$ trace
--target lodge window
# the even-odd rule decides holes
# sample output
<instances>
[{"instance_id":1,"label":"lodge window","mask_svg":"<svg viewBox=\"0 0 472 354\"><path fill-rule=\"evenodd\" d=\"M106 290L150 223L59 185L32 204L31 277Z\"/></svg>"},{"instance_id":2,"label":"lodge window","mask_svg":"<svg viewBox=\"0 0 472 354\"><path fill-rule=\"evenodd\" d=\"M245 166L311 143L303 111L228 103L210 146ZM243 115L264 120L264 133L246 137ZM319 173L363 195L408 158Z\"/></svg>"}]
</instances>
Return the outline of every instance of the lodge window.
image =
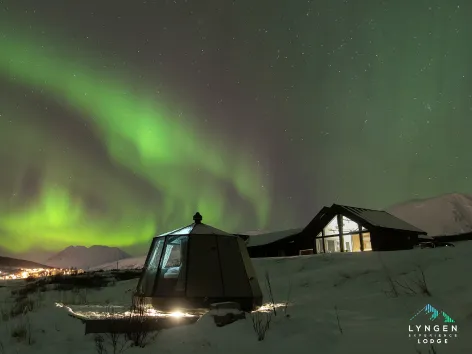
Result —
<instances>
[{"instance_id":1,"label":"lodge window","mask_svg":"<svg viewBox=\"0 0 472 354\"><path fill-rule=\"evenodd\" d=\"M326 252L329 253L340 252L341 250L341 244L340 237L338 236L331 236L333 237L328 237L324 238L325 248Z\"/></svg>"},{"instance_id":2,"label":"lodge window","mask_svg":"<svg viewBox=\"0 0 472 354\"><path fill-rule=\"evenodd\" d=\"M366 228L359 224L342 215L337 215L330 221L316 237L315 241L316 253L354 252L367 251L372 251L370 236L370 232Z\"/></svg>"}]
</instances>

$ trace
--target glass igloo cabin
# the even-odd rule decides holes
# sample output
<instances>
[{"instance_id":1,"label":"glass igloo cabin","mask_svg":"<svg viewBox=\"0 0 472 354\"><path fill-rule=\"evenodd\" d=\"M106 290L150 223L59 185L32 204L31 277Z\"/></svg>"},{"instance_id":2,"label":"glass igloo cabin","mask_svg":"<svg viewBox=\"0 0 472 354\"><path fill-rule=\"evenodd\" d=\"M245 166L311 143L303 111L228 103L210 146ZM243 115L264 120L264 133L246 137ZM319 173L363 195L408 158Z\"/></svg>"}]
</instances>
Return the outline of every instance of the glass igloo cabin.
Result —
<instances>
[{"instance_id":1,"label":"glass igloo cabin","mask_svg":"<svg viewBox=\"0 0 472 354\"><path fill-rule=\"evenodd\" d=\"M244 241L238 236L227 233L202 223L202 217L198 212L193 216L194 224L154 237L137 288L136 296L141 303L149 304L158 311L195 310L208 309L212 303L225 302L235 302L240 304L242 310L250 312L262 304L262 292Z\"/></svg>"}]
</instances>

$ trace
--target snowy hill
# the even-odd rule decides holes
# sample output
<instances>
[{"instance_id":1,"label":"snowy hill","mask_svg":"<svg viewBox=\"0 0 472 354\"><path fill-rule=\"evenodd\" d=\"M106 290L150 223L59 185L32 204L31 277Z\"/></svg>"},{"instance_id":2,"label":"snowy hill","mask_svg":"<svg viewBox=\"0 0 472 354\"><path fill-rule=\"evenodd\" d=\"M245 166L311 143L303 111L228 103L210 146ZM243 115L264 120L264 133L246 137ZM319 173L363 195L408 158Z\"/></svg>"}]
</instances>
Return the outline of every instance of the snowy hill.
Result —
<instances>
[{"instance_id":1,"label":"snowy hill","mask_svg":"<svg viewBox=\"0 0 472 354\"><path fill-rule=\"evenodd\" d=\"M26 260L0 256L0 269L3 268L14 268L31 269L44 268L48 268L47 266Z\"/></svg>"},{"instance_id":2,"label":"snowy hill","mask_svg":"<svg viewBox=\"0 0 472 354\"><path fill-rule=\"evenodd\" d=\"M52 256L54 252L47 251L35 248L27 251L19 253L15 252L11 252L0 246L0 256L13 258L18 259L25 260L41 264L45 263L48 258Z\"/></svg>"},{"instance_id":3,"label":"snowy hill","mask_svg":"<svg viewBox=\"0 0 472 354\"><path fill-rule=\"evenodd\" d=\"M472 330L472 283L463 275L472 272L470 257L472 250L472 241L466 241L456 247L390 252L344 253L253 260L266 303L271 299L265 279L266 271L270 275L271 291L276 303L289 303L286 309L278 307L276 316L272 314L270 326L263 341L258 341L254 327L267 316L248 314L245 319L221 328L215 326L210 315L205 315L195 324L163 330L155 336L150 336L144 348L128 346L127 354L167 353L172 354L219 354L300 353L311 352L327 354L363 353L368 354L396 354L433 353L430 344L418 344L418 338L410 337L410 324L425 325L433 323L426 316L420 316L412 322L411 318L429 304L452 318L458 327L458 338L446 338L448 343L434 344L434 354L463 354L471 352L472 344L468 335ZM3 352L29 354L58 352L71 354L96 353L97 340L95 335L84 335L84 326L82 322L69 316L67 310L54 306L55 301L69 304L73 308L95 308L93 304L103 304L104 309L113 305L129 306L131 292L136 287L137 279L119 282L97 291L84 290L85 297L79 303L78 291L52 290L30 294L35 306L32 311L10 318L0 328L0 341ZM8 315L18 300L12 294L17 283L8 283L7 287L0 289L0 303ZM422 267L429 295L421 291L418 265ZM103 343L109 353L113 353L112 340L105 333ZM18 328L26 332L20 337Z\"/></svg>"},{"instance_id":4,"label":"snowy hill","mask_svg":"<svg viewBox=\"0 0 472 354\"><path fill-rule=\"evenodd\" d=\"M429 236L455 235L472 231L472 195L460 194L447 194L432 198L407 202L390 207L386 211L403 220L427 232Z\"/></svg>"},{"instance_id":5,"label":"snowy hill","mask_svg":"<svg viewBox=\"0 0 472 354\"><path fill-rule=\"evenodd\" d=\"M132 257L120 249L115 247L99 246L83 247L85 246L70 246L50 258L46 262L46 264L57 267L64 268L74 267L83 269L87 269L102 264L115 262Z\"/></svg>"},{"instance_id":6,"label":"snowy hill","mask_svg":"<svg viewBox=\"0 0 472 354\"><path fill-rule=\"evenodd\" d=\"M116 261L102 264L97 266L91 267L90 271L91 270L103 270L126 269L141 269L144 265L147 256L145 254L144 256L134 257L123 259L119 261Z\"/></svg>"}]
</instances>

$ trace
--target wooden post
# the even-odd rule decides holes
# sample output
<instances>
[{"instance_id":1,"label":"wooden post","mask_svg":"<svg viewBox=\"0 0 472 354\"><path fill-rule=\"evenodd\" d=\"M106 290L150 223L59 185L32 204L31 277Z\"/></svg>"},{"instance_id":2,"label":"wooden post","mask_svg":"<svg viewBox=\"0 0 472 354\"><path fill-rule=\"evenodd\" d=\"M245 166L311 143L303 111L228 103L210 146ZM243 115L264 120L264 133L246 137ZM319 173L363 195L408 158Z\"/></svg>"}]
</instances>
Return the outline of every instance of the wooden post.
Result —
<instances>
[{"instance_id":1,"label":"wooden post","mask_svg":"<svg viewBox=\"0 0 472 354\"><path fill-rule=\"evenodd\" d=\"M325 238L325 230L323 226L322 232L322 236L321 240L322 240L323 253L326 253Z\"/></svg>"},{"instance_id":2,"label":"wooden post","mask_svg":"<svg viewBox=\"0 0 472 354\"><path fill-rule=\"evenodd\" d=\"M344 245L343 228L343 224L342 215L338 214L337 216L337 220L339 233L340 246L340 251L343 252L345 251Z\"/></svg>"},{"instance_id":3,"label":"wooden post","mask_svg":"<svg viewBox=\"0 0 472 354\"><path fill-rule=\"evenodd\" d=\"M313 238L313 254L317 254L318 253L317 246L317 236L316 234Z\"/></svg>"},{"instance_id":4,"label":"wooden post","mask_svg":"<svg viewBox=\"0 0 472 354\"><path fill-rule=\"evenodd\" d=\"M359 233L360 241L360 245L361 251L364 251L364 247L363 236L362 226L359 224L358 223Z\"/></svg>"}]
</instances>

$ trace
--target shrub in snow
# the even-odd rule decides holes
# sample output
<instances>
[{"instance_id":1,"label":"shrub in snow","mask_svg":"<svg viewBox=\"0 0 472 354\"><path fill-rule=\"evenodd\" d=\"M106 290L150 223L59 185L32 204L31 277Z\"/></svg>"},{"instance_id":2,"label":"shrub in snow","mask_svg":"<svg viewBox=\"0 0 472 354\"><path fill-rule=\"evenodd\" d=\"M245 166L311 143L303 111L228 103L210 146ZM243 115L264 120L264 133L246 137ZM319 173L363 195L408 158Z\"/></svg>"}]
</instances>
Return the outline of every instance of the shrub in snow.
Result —
<instances>
[{"instance_id":1,"label":"shrub in snow","mask_svg":"<svg viewBox=\"0 0 472 354\"><path fill-rule=\"evenodd\" d=\"M411 279L410 285L406 288L411 290L413 294L415 294L419 293L426 296L431 296L431 292L430 291L426 280L425 273L422 267L418 265L416 271Z\"/></svg>"},{"instance_id":2,"label":"shrub in snow","mask_svg":"<svg viewBox=\"0 0 472 354\"><path fill-rule=\"evenodd\" d=\"M2 306L0 309L0 322L5 322L9 320L10 318L10 313L7 309Z\"/></svg>"},{"instance_id":3,"label":"shrub in snow","mask_svg":"<svg viewBox=\"0 0 472 354\"><path fill-rule=\"evenodd\" d=\"M94 338L96 353L99 354L121 354L129 348L129 343L124 335L120 333L107 333L103 335L99 334L95 335Z\"/></svg>"},{"instance_id":4,"label":"shrub in snow","mask_svg":"<svg viewBox=\"0 0 472 354\"><path fill-rule=\"evenodd\" d=\"M276 308L273 294L272 289L270 277L268 270L267 272L266 270L265 275L266 285L268 296L269 294L269 299L272 306L272 309L275 316L277 315L276 310Z\"/></svg>"},{"instance_id":5,"label":"shrub in snow","mask_svg":"<svg viewBox=\"0 0 472 354\"><path fill-rule=\"evenodd\" d=\"M31 311L35 308L36 304L36 302L32 299L33 298L20 296L15 298L13 305L10 310L10 317L16 317L24 314Z\"/></svg>"},{"instance_id":6,"label":"shrub in snow","mask_svg":"<svg viewBox=\"0 0 472 354\"><path fill-rule=\"evenodd\" d=\"M134 279L136 279L140 277L142 272L141 270L137 270L130 269L126 270L112 271L112 275L116 280L117 281L124 281Z\"/></svg>"},{"instance_id":7,"label":"shrub in snow","mask_svg":"<svg viewBox=\"0 0 472 354\"><path fill-rule=\"evenodd\" d=\"M11 330L11 337L16 339L19 341L24 342L29 345L35 344L34 343L32 336L31 324L30 323L29 318L25 313L19 322L16 323Z\"/></svg>"},{"instance_id":8,"label":"shrub in snow","mask_svg":"<svg viewBox=\"0 0 472 354\"><path fill-rule=\"evenodd\" d=\"M126 323L120 322L122 321L116 318L116 323L112 321L111 327L108 327L107 332L102 334L97 334L94 336L95 348L97 354L119 354L124 352L131 347L139 347L144 348L153 338L152 333L156 334L157 330L151 330L149 324L149 319L146 313L146 306L143 298L134 297L130 312L127 318L125 318ZM114 309L110 306L108 313L114 318ZM156 317L155 321L159 320Z\"/></svg>"},{"instance_id":9,"label":"shrub in snow","mask_svg":"<svg viewBox=\"0 0 472 354\"><path fill-rule=\"evenodd\" d=\"M343 334L343 330L341 325L338 311L337 306L334 307L334 308L336 316L338 328L341 334Z\"/></svg>"},{"instance_id":10,"label":"shrub in snow","mask_svg":"<svg viewBox=\"0 0 472 354\"><path fill-rule=\"evenodd\" d=\"M386 276L389 287L389 289L385 292L388 296L397 297L402 294L410 295L414 295L419 294L427 296L432 296L428 286L426 278L424 268L420 265L416 265L415 271L411 274L406 273L402 273L403 277L402 279L394 279L391 273L383 261L379 254L379 259L382 265L382 267Z\"/></svg>"},{"instance_id":11,"label":"shrub in snow","mask_svg":"<svg viewBox=\"0 0 472 354\"><path fill-rule=\"evenodd\" d=\"M43 292L45 291L46 281L45 279L41 279L34 282L26 283L27 284L21 287L22 288L12 290L11 293L14 296L22 297L21 296L25 297L29 295L38 293L39 292Z\"/></svg>"},{"instance_id":12,"label":"shrub in snow","mask_svg":"<svg viewBox=\"0 0 472 354\"><path fill-rule=\"evenodd\" d=\"M98 334L94 336L95 347L97 354L103 354L107 353L107 352L105 344L105 340L103 336L99 334Z\"/></svg>"},{"instance_id":13,"label":"shrub in snow","mask_svg":"<svg viewBox=\"0 0 472 354\"><path fill-rule=\"evenodd\" d=\"M111 281L111 279L103 275L96 273L82 273L84 274L70 275L57 275L50 278L49 283L51 284L55 284L55 290L71 290L74 288L86 288L90 289L95 288L102 288L107 286Z\"/></svg>"},{"instance_id":14,"label":"shrub in snow","mask_svg":"<svg viewBox=\"0 0 472 354\"><path fill-rule=\"evenodd\" d=\"M270 325L272 318L272 312L254 312L250 314L252 315L251 316L253 327L253 328L257 336L258 341L261 341L265 339L266 333L270 327Z\"/></svg>"},{"instance_id":15,"label":"shrub in snow","mask_svg":"<svg viewBox=\"0 0 472 354\"><path fill-rule=\"evenodd\" d=\"M148 329L146 311L146 304L144 298L140 297L133 297L131 311L131 313L128 318L130 331L126 333L126 337L132 344L132 346L141 347L141 348L145 347L148 343L150 333Z\"/></svg>"},{"instance_id":16,"label":"shrub in snow","mask_svg":"<svg viewBox=\"0 0 472 354\"><path fill-rule=\"evenodd\" d=\"M401 294L410 295L414 295L418 294L426 296L432 296L426 279L425 273L422 267L418 265L416 269L413 273L409 275L404 275L403 279L394 279L387 270L387 279L389 286L388 294L393 297L397 297Z\"/></svg>"}]
</instances>

